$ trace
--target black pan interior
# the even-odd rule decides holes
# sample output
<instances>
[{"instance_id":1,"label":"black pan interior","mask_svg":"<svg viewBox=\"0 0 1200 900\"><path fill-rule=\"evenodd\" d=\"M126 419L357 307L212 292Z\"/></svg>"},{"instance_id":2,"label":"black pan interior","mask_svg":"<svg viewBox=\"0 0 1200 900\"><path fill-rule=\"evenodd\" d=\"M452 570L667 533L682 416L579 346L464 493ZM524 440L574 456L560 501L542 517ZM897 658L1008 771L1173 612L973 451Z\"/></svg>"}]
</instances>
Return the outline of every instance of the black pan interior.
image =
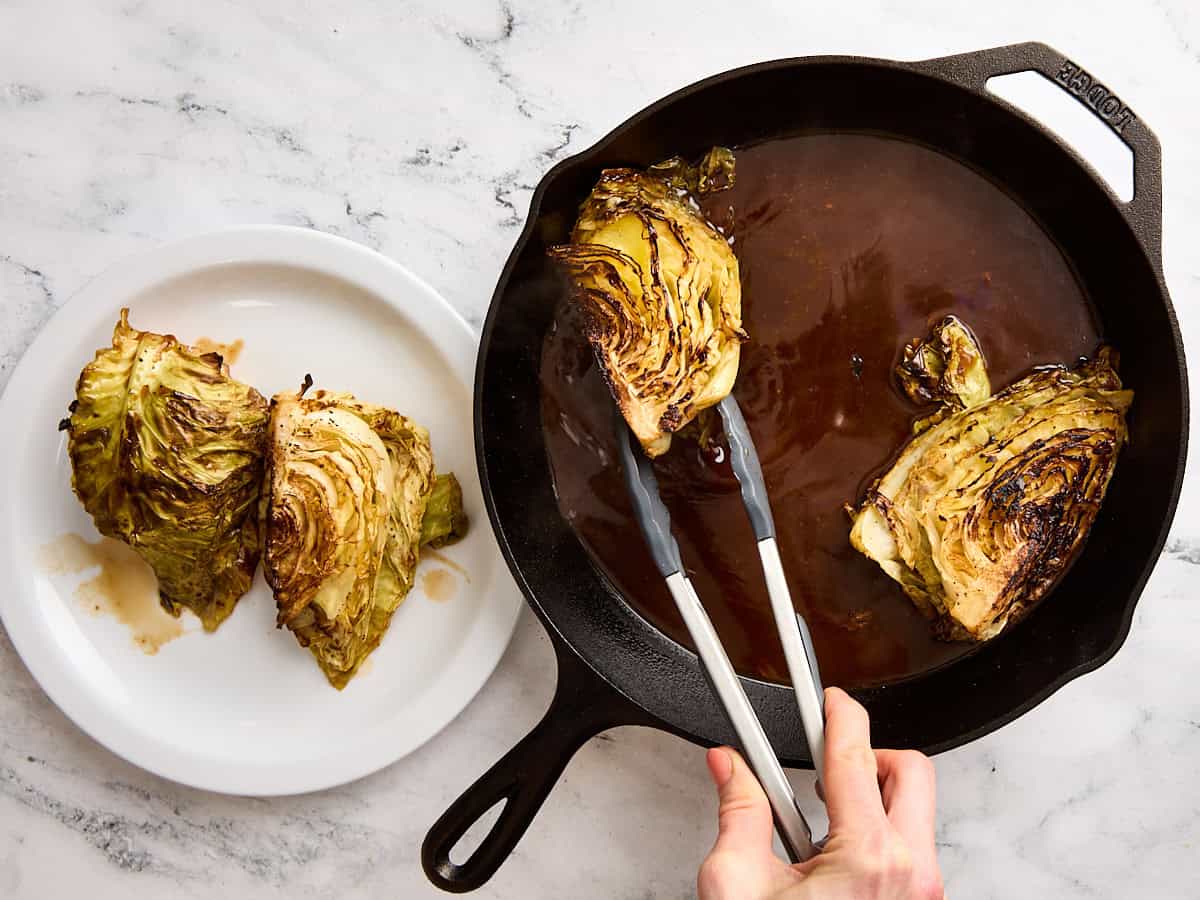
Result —
<instances>
[{"instance_id":1,"label":"black pan interior","mask_svg":"<svg viewBox=\"0 0 1200 900\"><path fill-rule=\"evenodd\" d=\"M543 337L551 322L562 287L545 259L545 246L565 240L580 202L606 165L644 165L675 154L697 156L713 144L736 145L810 131L867 131L919 142L970 165L1007 191L1038 220L1061 248L1097 311L1106 337L1122 350L1122 377L1138 394L1130 421L1131 437L1089 541L1076 565L1035 613L980 650L924 677L859 693L871 712L876 743L935 751L959 745L1014 718L1071 678L1102 663L1116 651L1128 631L1134 605L1165 538L1178 493L1186 441L1186 390L1181 342L1161 277L1156 218L1129 216L1074 155L1016 112L915 66L859 60L816 59L776 62L720 76L664 101L630 121L591 150L561 164L544 180L531 205L531 224L498 285L483 337L477 380L477 448L489 507L504 551L525 594L546 625L614 687L676 732L703 742L732 742L733 736L700 675L693 655L657 631L615 594L558 512L541 435L538 370ZM770 736L789 764L809 764L790 690L776 685L744 680Z\"/></svg>"}]
</instances>

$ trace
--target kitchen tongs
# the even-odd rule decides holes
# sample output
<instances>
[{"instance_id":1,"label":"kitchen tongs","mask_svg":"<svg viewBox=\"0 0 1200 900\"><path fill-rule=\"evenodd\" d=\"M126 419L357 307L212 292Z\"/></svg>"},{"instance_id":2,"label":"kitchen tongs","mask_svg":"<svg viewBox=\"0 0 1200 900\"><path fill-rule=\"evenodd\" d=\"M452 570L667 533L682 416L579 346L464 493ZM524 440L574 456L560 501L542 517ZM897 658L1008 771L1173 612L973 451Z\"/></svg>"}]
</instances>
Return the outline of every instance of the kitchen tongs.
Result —
<instances>
[{"instance_id":1,"label":"kitchen tongs","mask_svg":"<svg viewBox=\"0 0 1200 900\"><path fill-rule=\"evenodd\" d=\"M678 546L671 532L670 515L661 499L651 462L636 445L620 412L616 416L617 442L628 489L636 515L657 567L667 584L700 657L702 668L730 721L750 765L762 785L772 807L779 836L793 862L809 859L819 851L778 759L707 614L683 568ZM794 611L775 540L774 523L756 450L740 409L732 395L718 405L730 446L732 467L740 484L742 498L755 534L773 612L799 708L802 724L818 778L823 777L824 733L823 698L815 655L804 619Z\"/></svg>"}]
</instances>

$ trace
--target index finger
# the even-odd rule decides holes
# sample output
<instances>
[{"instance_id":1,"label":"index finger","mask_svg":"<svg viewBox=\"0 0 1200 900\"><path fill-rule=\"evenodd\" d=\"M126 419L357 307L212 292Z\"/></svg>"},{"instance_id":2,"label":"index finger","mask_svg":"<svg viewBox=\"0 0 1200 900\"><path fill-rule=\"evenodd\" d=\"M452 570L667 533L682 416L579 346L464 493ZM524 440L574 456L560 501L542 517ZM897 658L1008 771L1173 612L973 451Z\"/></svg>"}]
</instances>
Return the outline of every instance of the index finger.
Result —
<instances>
[{"instance_id":1,"label":"index finger","mask_svg":"<svg viewBox=\"0 0 1200 900\"><path fill-rule=\"evenodd\" d=\"M869 719L865 709L842 690L832 687L825 690L826 729L825 734L825 774L823 787L829 816L831 833L860 830L875 827L885 822L886 818L879 787L876 757L871 747Z\"/></svg>"}]
</instances>

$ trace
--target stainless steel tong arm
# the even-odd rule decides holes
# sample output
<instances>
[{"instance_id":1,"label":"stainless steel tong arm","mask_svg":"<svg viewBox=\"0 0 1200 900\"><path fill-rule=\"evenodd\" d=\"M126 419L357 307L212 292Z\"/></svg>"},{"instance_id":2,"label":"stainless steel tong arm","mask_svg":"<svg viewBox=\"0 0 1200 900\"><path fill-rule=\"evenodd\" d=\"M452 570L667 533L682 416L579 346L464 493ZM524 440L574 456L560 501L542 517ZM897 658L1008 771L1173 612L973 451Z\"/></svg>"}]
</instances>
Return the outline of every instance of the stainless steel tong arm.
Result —
<instances>
[{"instance_id":1,"label":"stainless steel tong arm","mask_svg":"<svg viewBox=\"0 0 1200 900\"><path fill-rule=\"evenodd\" d=\"M774 523L760 462L750 433L736 400L730 394L718 406L723 420L731 454L731 465L740 485L744 505L754 530L771 606L797 702L806 739L818 778L824 778L824 725L823 692L814 648L805 620L795 610L779 554Z\"/></svg>"},{"instance_id":2,"label":"stainless steel tong arm","mask_svg":"<svg viewBox=\"0 0 1200 900\"><path fill-rule=\"evenodd\" d=\"M811 858L820 850L813 842L810 828L796 803L794 792L709 618L684 571L677 543L671 533L669 513L662 502L650 461L633 445L629 430L618 414L617 441L627 484L637 517L657 567L665 580L696 648L704 671L732 726L749 763L763 787L774 813L777 830L790 858L801 861Z\"/></svg>"}]
</instances>

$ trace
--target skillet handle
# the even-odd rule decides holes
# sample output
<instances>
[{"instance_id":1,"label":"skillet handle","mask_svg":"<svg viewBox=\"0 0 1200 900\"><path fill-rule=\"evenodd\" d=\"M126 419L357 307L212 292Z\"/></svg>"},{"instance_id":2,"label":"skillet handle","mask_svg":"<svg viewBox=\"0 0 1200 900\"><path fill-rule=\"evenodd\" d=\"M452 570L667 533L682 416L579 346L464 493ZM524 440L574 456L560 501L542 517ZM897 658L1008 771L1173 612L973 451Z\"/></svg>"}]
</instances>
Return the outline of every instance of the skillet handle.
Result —
<instances>
[{"instance_id":1,"label":"skillet handle","mask_svg":"<svg viewBox=\"0 0 1200 900\"><path fill-rule=\"evenodd\" d=\"M422 845L422 864L428 878L437 888L454 893L471 892L486 883L513 851L576 751L587 741L603 731L619 725L655 725L649 716L604 681L570 650L555 639L558 662L558 679L555 696L540 723L459 797L431 827ZM452 863L449 854L467 831L499 802L504 804L500 816L466 862Z\"/></svg>"},{"instance_id":2,"label":"skillet handle","mask_svg":"<svg viewBox=\"0 0 1200 900\"><path fill-rule=\"evenodd\" d=\"M1162 221L1161 192L1162 178L1161 147L1155 134L1109 87L1076 62L1050 46L1037 42L1027 42L910 63L913 69L938 76L981 94L987 93L986 83L992 77L1034 70L1072 96L1106 125L1132 151L1134 196L1128 203L1118 202L1134 231L1138 235L1156 267L1161 268L1161 237Z\"/></svg>"}]
</instances>

